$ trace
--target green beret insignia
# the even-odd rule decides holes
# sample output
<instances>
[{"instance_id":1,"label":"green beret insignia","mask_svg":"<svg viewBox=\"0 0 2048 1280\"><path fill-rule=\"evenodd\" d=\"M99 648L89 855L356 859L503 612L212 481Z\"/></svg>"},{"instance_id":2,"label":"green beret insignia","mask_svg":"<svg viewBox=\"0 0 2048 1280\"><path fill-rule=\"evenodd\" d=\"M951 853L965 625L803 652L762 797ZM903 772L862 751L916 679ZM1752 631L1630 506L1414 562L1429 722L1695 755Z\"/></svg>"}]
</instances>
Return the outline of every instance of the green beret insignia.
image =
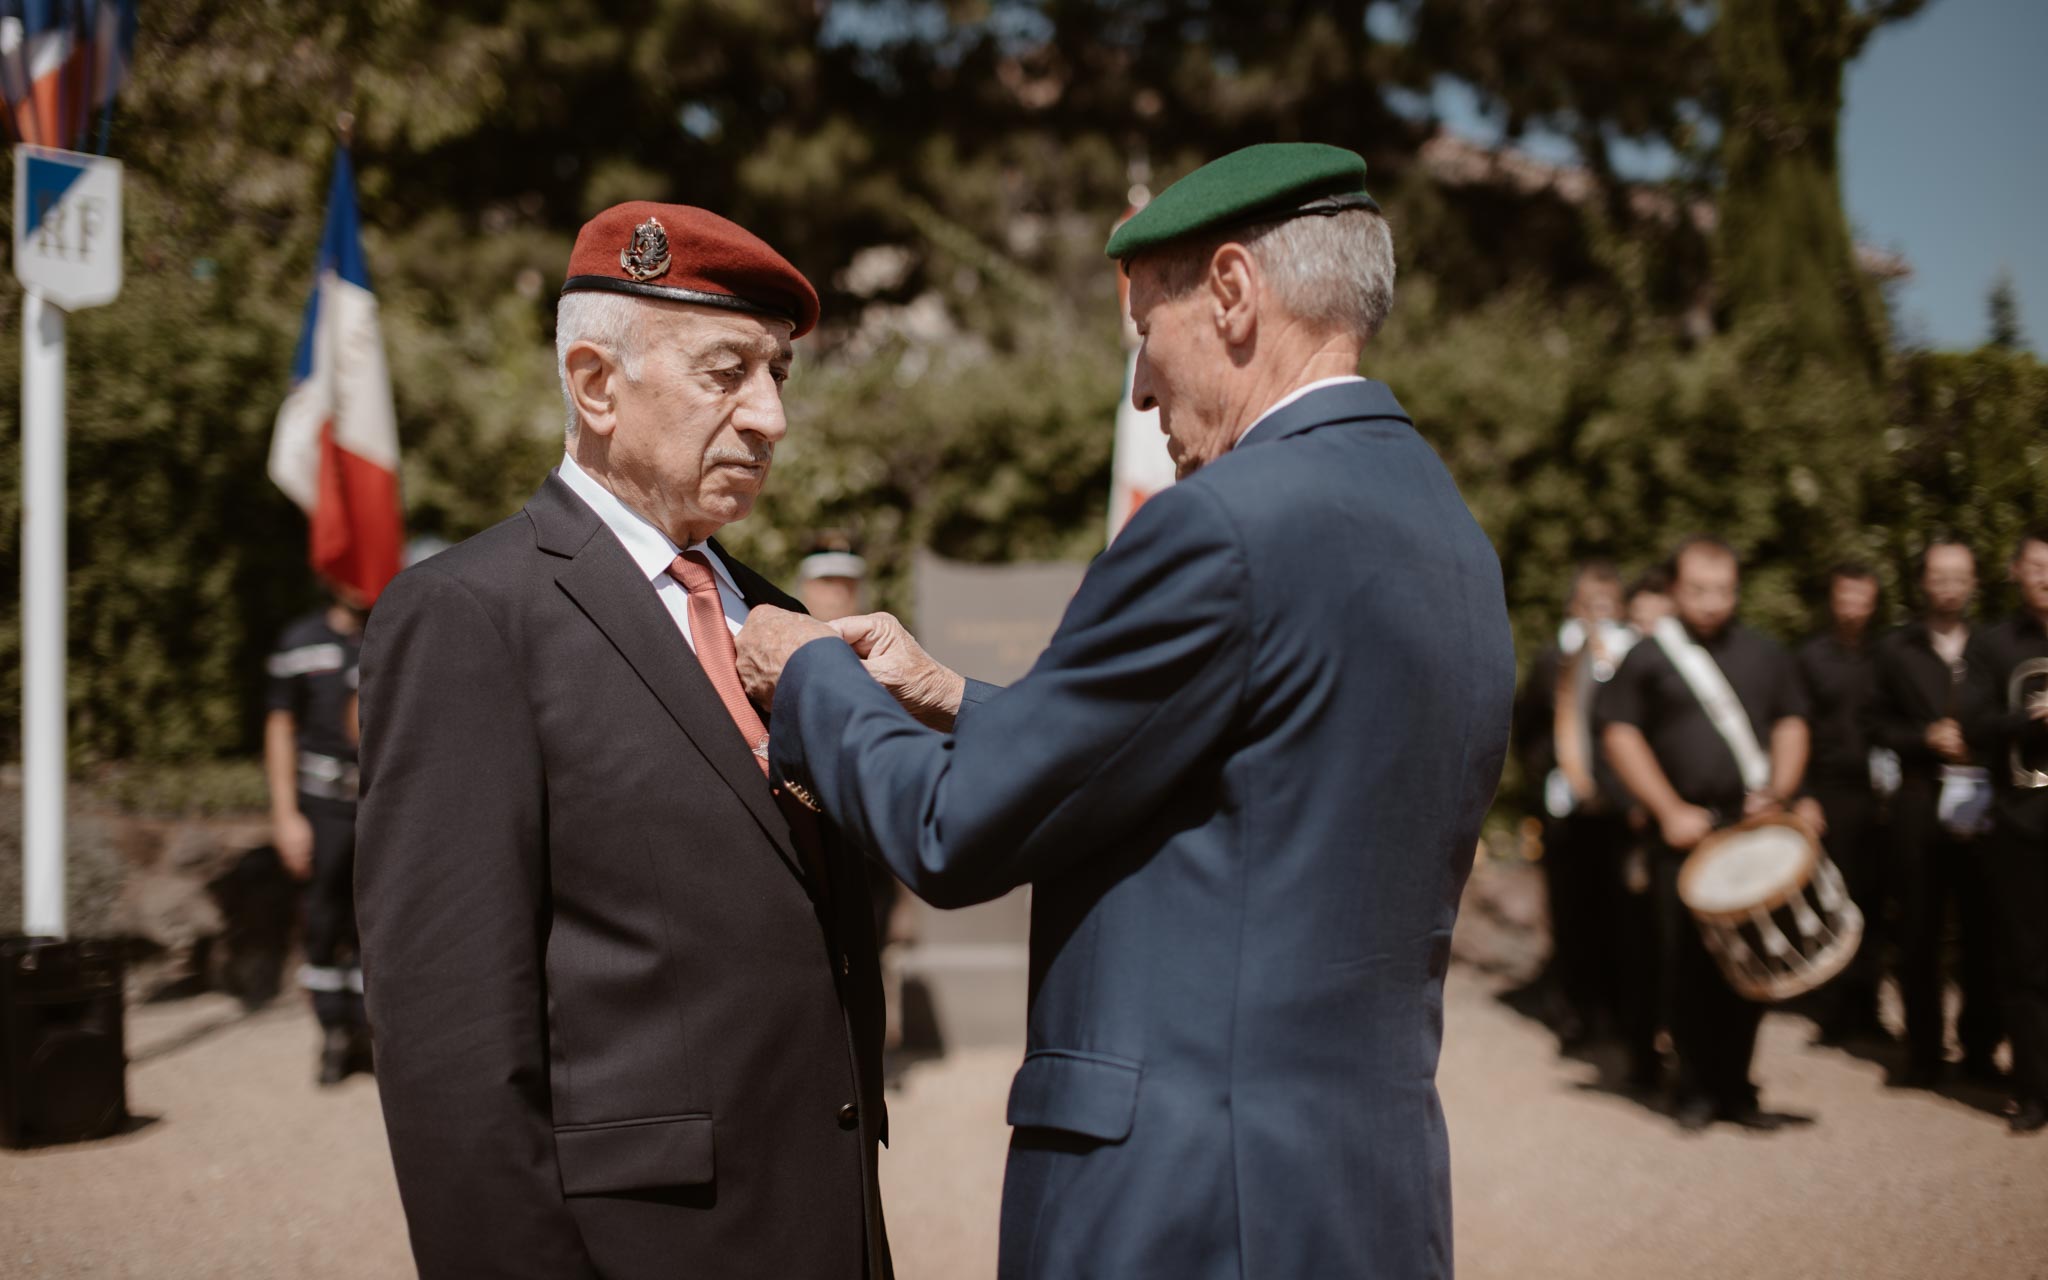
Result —
<instances>
[{"instance_id":1,"label":"green beret insignia","mask_svg":"<svg viewBox=\"0 0 2048 1280\"><path fill-rule=\"evenodd\" d=\"M1365 189L1366 162L1354 151L1318 143L1268 143L1249 146L1208 163L1171 185L1111 234L1105 256L1118 260L1189 236L1305 216L1326 216L1351 208L1380 209Z\"/></svg>"}]
</instances>

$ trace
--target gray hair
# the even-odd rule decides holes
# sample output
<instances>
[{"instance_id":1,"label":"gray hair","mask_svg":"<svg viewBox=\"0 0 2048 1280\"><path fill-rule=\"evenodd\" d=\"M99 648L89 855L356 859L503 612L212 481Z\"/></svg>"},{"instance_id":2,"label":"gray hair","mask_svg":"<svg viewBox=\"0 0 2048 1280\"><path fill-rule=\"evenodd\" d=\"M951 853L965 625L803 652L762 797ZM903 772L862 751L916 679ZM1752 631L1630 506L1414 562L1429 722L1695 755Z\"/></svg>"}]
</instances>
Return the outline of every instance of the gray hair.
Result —
<instances>
[{"instance_id":1,"label":"gray hair","mask_svg":"<svg viewBox=\"0 0 2048 1280\"><path fill-rule=\"evenodd\" d=\"M585 340L604 348L617 359L627 380L638 381L644 326L644 308L639 299L629 295L581 289L561 296L558 302L556 343L558 376L566 410L565 439L574 440L581 419L570 388L566 360L569 346Z\"/></svg>"},{"instance_id":2,"label":"gray hair","mask_svg":"<svg viewBox=\"0 0 2048 1280\"><path fill-rule=\"evenodd\" d=\"M1288 312L1306 321L1371 340L1384 322L1393 304L1395 269L1391 231L1383 215L1360 207L1325 216L1303 216L1209 236L1162 254L1161 283L1167 298L1181 297L1204 280L1215 251L1226 243L1244 244Z\"/></svg>"}]
</instances>

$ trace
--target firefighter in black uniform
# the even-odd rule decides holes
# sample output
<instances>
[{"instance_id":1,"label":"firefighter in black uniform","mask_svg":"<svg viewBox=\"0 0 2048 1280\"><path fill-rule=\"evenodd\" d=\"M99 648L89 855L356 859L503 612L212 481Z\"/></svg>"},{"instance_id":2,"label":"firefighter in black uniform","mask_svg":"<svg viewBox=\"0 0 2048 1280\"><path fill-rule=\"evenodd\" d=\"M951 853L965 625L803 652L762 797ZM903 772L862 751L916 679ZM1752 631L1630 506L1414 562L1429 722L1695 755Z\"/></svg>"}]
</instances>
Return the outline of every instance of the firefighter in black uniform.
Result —
<instances>
[{"instance_id":1,"label":"firefighter in black uniform","mask_svg":"<svg viewBox=\"0 0 2048 1280\"><path fill-rule=\"evenodd\" d=\"M2023 605L2016 615L1971 636L1961 721L1968 744L1991 771L1994 825L1986 862L2002 971L2007 1027L2012 1046L2013 1131L2032 1134L2048 1126L2048 927L2048 733L2048 527L2031 530L2020 539L2011 568Z\"/></svg>"},{"instance_id":2,"label":"firefighter in black uniform","mask_svg":"<svg viewBox=\"0 0 2048 1280\"><path fill-rule=\"evenodd\" d=\"M1920 556L1920 583L1925 605L1923 616L1884 635L1875 647L1875 693L1868 721L1873 745L1897 757L1898 777L1887 820L1895 849L1888 884L1897 909L1898 976L1909 1056L1899 1084L1935 1089L1946 1073L1946 1019L1943 995L1951 905L1958 916L1960 1008L1956 1023L1964 1074L1986 1084L1999 1079L1993 1056L2004 1032L1996 979L1995 934L1985 879L1990 778L1985 759L1973 759L1959 720L1971 630L1968 614L1977 586L1976 559L1967 544L1936 536ZM1876 904L1864 903L1866 922L1877 923Z\"/></svg>"},{"instance_id":3,"label":"firefighter in black uniform","mask_svg":"<svg viewBox=\"0 0 2048 1280\"><path fill-rule=\"evenodd\" d=\"M317 1080L323 1085L337 1084L352 1071L370 1066L359 966L353 892L357 782L354 703L364 609L339 590L329 605L286 626L269 661L264 750L276 848L287 869L307 883L304 917L304 960L299 984L309 992L323 1033Z\"/></svg>"}]
</instances>

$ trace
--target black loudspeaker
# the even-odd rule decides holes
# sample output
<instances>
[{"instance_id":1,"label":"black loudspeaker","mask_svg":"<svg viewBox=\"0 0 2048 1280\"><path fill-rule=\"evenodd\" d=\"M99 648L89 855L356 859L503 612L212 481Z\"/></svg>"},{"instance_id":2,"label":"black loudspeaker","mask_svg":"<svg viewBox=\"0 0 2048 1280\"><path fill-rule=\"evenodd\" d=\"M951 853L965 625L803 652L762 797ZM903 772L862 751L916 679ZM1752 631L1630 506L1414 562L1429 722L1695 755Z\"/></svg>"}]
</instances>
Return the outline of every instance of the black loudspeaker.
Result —
<instances>
[{"instance_id":1,"label":"black loudspeaker","mask_svg":"<svg viewBox=\"0 0 2048 1280\"><path fill-rule=\"evenodd\" d=\"M123 1016L123 962L118 945L108 942L15 937L0 939L0 1144L17 1147L106 1137L127 1121Z\"/></svg>"}]
</instances>

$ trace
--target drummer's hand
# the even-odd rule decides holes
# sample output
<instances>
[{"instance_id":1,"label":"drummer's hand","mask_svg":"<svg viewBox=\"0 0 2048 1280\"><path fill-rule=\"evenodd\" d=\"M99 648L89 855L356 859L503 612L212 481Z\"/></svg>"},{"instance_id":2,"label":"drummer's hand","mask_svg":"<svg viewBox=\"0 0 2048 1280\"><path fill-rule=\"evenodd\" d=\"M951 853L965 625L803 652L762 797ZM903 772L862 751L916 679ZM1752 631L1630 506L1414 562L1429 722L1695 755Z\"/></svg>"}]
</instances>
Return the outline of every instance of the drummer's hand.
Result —
<instances>
[{"instance_id":1,"label":"drummer's hand","mask_svg":"<svg viewBox=\"0 0 2048 1280\"><path fill-rule=\"evenodd\" d=\"M1808 795L1797 800L1792 809L1793 814L1811 827L1816 836L1824 836L1827 831L1827 824L1824 812L1818 801Z\"/></svg>"},{"instance_id":2,"label":"drummer's hand","mask_svg":"<svg viewBox=\"0 0 2048 1280\"><path fill-rule=\"evenodd\" d=\"M1745 818L1776 812L1782 808L1782 802L1775 796L1767 792L1750 792L1745 798L1743 810Z\"/></svg>"},{"instance_id":3,"label":"drummer's hand","mask_svg":"<svg viewBox=\"0 0 2048 1280\"><path fill-rule=\"evenodd\" d=\"M1660 819L1660 830L1665 843L1674 850L1687 850L1695 846L1713 830L1713 819L1708 811L1697 806L1682 805L1675 808Z\"/></svg>"}]
</instances>

